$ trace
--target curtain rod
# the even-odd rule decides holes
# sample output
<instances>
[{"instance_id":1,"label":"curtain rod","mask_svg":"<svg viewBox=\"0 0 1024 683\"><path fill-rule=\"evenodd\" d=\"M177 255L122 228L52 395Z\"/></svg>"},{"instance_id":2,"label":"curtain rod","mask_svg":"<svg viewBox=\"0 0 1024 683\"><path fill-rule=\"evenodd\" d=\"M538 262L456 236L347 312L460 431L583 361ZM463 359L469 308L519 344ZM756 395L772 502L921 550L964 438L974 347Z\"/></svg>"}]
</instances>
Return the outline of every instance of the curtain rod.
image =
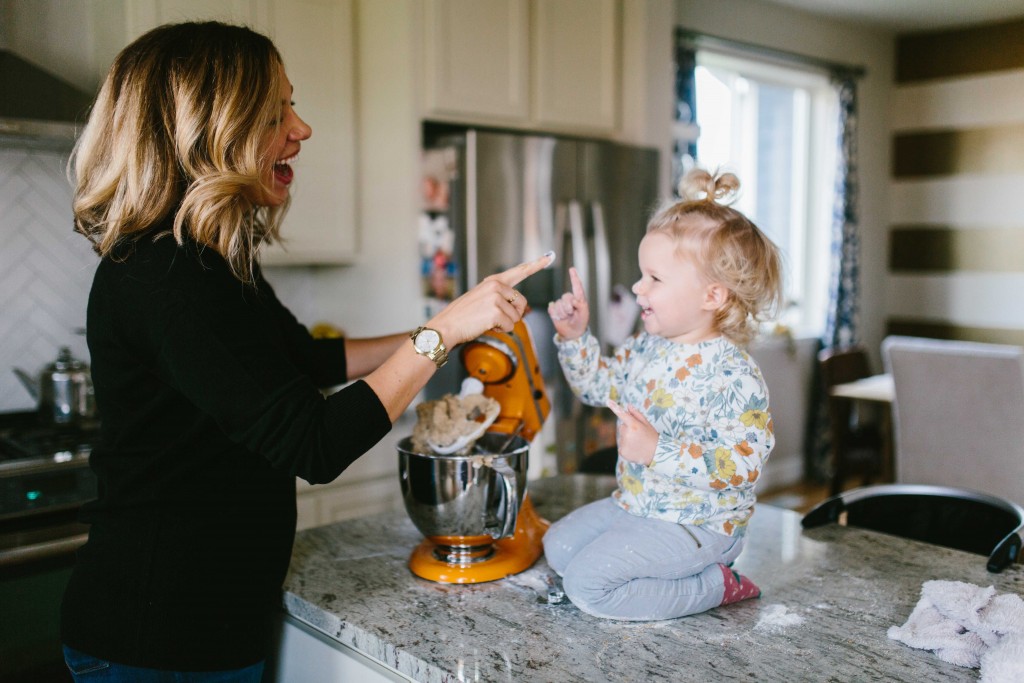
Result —
<instances>
[{"instance_id":1,"label":"curtain rod","mask_svg":"<svg viewBox=\"0 0 1024 683\"><path fill-rule=\"evenodd\" d=\"M699 32L681 27L676 28L677 39L693 48L714 49L764 57L772 60L814 67L833 73L839 73L857 78L863 77L866 72L865 67L840 63L800 54Z\"/></svg>"}]
</instances>

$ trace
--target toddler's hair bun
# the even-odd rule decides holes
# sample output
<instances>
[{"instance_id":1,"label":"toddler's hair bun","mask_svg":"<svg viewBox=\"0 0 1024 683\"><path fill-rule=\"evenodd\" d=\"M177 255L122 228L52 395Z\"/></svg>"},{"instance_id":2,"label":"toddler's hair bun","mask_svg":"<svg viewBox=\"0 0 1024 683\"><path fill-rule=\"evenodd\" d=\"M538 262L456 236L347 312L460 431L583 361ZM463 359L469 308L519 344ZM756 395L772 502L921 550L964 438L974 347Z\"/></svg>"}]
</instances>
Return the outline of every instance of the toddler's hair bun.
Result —
<instances>
[{"instance_id":1,"label":"toddler's hair bun","mask_svg":"<svg viewBox=\"0 0 1024 683\"><path fill-rule=\"evenodd\" d=\"M727 205L734 201L740 186L740 181L735 174L728 172L716 172L713 176L709 171L699 168L694 168L687 172L679 182L678 191L682 199L690 201L707 201Z\"/></svg>"}]
</instances>

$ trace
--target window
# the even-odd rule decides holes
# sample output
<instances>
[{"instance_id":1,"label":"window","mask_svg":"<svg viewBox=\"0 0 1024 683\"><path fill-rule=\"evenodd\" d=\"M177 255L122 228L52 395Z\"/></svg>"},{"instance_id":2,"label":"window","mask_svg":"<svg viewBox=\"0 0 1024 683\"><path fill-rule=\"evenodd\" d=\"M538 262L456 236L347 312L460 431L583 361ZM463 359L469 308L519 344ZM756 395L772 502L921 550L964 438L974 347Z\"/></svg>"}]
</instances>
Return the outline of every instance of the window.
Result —
<instances>
[{"instance_id":1,"label":"window","mask_svg":"<svg viewBox=\"0 0 1024 683\"><path fill-rule=\"evenodd\" d=\"M696 51L695 87L696 121L696 163L705 168L733 171L741 180L741 191L734 206L748 216L782 248L786 266L786 298L791 302L781 321L800 335L818 336L824 331L828 302L833 199L834 195L838 109L837 97L826 74L707 50Z\"/></svg>"}]
</instances>

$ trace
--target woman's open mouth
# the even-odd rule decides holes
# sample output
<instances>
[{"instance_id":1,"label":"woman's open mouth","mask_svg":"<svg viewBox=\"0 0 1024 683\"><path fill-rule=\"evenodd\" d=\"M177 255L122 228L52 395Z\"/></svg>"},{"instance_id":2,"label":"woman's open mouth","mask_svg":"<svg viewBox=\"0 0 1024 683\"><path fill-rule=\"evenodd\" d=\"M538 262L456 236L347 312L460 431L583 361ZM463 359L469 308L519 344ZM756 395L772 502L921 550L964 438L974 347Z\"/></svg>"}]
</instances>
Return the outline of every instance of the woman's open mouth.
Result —
<instances>
[{"instance_id":1,"label":"woman's open mouth","mask_svg":"<svg viewBox=\"0 0 1024 683\"><path fill-rule=\"evenodd\" d=\"M297 158L297 154L290 157L275 162L273 169L275 180L279 183L286 186L290 184L294 177L294 172L291 163Z\"/></svg>"}]
</instances>

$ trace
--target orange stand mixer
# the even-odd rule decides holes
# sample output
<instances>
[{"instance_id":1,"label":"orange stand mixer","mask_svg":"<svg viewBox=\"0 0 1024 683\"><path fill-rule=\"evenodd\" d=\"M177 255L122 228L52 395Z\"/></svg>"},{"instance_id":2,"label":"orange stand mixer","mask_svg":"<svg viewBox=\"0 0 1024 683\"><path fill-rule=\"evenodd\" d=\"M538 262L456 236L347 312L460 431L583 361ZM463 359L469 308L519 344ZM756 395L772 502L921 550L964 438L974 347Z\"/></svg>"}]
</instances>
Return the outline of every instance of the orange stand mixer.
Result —
<instances>
[{"instance_id":1,"label":"orange stand mixer","mask_svg":"<svg viewBox=\"0 0 1024 683\"><path fill-rule=\"evenodd\" d=\"M528 328L519 320L511 333L491 331L462 347L461 360L469 374L484 383L483 393L500 404L500 414L468 455L442 455L413 452L410 437L398 444L403 499L411 519L426 538L412 552L408 566L416 576L443 583L478 583L500 579L531 567L543 551L541 540L550 523L537 516L525 488L529 447L551 409Z\"/></svg>"}]
</instances>

